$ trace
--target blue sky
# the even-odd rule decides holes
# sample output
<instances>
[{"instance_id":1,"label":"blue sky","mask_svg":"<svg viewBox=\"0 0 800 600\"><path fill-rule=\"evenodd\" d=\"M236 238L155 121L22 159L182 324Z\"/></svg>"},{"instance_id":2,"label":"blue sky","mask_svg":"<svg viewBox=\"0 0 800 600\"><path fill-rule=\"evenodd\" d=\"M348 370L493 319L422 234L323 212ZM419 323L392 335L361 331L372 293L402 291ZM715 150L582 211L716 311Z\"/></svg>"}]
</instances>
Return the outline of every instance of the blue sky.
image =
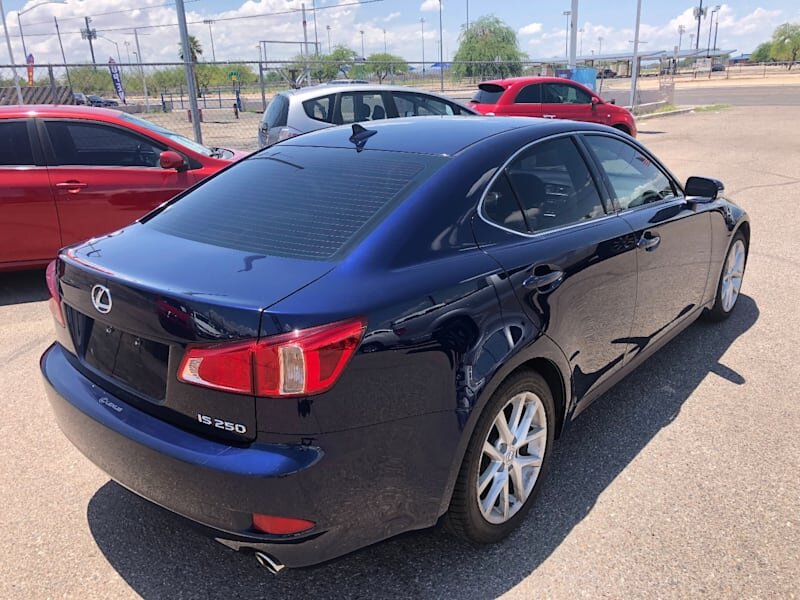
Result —
<instances>
[{"instance_id":1,"label":"blue sky","mask_svg":"<svg viewBox=\"0 0 800 600\"><path fill-rule=\"evenodd\" d=\"M177 59L178 28L169 25L176 22L175 9L167 0L72 0L40 4L41 0L4 0L8 24L16 59L21 62L22 50L17 23L17 10L26 10L22 17L26 45L39 62L61 62L52 18L58 16L68 62L89 62L88 43L79 37L84 15L93 17L92 25L102 37L94 43L98 59L118 55L126 62L128 53L135 49L131 27L139 27L144 61L173 61ZM425 57L428 62L436 58L438 34L438 0L385 0L353 6L353 0L305 0L307 10L316 2L318 39L325 52L329 25L332 44L344 43L360 53L362 29L366 54L384 51L384 40L388 51L416 62L422 58L423 39L419 18L424 18ZM204 47L204 58L211 59L211 34L214 42L214 54L218 60L258 60L258 40L303 40L300 13L278 14L300 8L301 0L185 0L190 29ZM492 13L517 31L521 49L533 58L558 58L564 55L566 17L562 13L570 8L571 0L468 0L470 20ZM720 3L718 47L749 52L783 22L800 22L800 4L795 0L772 0L748 1L732 0ZM586 55L600 50L599 37L603 37L602 54L631 51L636 0L618 0L612 4L607 0L582 0L578 11L579 49ZM686 49L697 26L691 15L694 2L671 2L643 0L641 37L644 50L671 50L678 42L678 26L687 27L681 44ZM443 0L443 22L445 59L455 54L460 27L466 22L467 0ZM281 59L297 53L298 47L271 45L269 59ZM707 45L710 20L701 23L700 47ZM4 43L0 45L0 63L8 62ZM309 36L314 41L313 17L309 9ZM214 19L211 33L204 19Z\"/></svg>"}]
</instances>

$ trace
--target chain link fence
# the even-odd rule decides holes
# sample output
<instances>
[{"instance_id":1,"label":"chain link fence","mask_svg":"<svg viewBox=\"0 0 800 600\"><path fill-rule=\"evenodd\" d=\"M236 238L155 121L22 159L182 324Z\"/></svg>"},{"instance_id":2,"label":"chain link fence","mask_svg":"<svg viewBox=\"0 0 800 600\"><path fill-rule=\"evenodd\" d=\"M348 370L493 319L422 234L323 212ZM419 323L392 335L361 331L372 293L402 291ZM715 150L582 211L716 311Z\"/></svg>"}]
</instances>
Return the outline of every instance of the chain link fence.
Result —
<instances>
[{"instance_id":1,"label":"chain link fence","mask_svg":"<svg viewBox=\"0 0 800 600\"><path fill-rule=\"evenodd\" d=\"M345 64L309 59L305 61L252 61L197 63L194 67L203 142L209 145L251 150L257 149L257 134L260 117L274 94L287 89L337 80L360 81L408 86L441 93L466 103L483 80L524 75L564 75L565 63L518 62L388 63L353 62ZM118 96L110 66L101 64L35 65L30 73L28 65L0 65L0 104L18 104L20 94L24 104L117 104L114 108L142 116L189 137L194 137L184 63L116 64L124 92L124 103ZM675 86L685 81L700 79L770 78L798 72L785 63L727 65L724 71L700 73L690 65L662 63L642 66L634 106L672 102ZM594 64L599 74L614 72L610 78L598 77L595 89L607 100L614 100L620 105L630 105L630 63L625 61L607 62ZM14 83L14 69L19 83L19 96Z\"/></svg>"}]
</instances>

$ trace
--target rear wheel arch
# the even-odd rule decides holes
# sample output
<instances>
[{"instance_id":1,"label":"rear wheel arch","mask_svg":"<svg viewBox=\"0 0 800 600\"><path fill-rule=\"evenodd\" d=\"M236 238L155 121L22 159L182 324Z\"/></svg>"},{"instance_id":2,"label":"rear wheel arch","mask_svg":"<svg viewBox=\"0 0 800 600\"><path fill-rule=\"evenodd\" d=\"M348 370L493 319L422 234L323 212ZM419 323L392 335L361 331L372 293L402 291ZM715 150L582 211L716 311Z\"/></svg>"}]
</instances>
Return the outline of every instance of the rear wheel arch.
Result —
<instances>
[{"instance_id":1,"label":"rear wheel arch","mask_svg":"<svg viewBox=\"0 0 800 600\"><path fill-rule=\"evenodd\" d=\"M565 380L557 366L549 360L544 358L535 358L528 361L519 367L505 378L506 379L510 377L520 370L525 369L536 372L544 378L551 392L553 398L556 417L555 438L558 439L563 428L566 411L566 393Z\"/></svg>"},{"instance_id":2,"label":"rear wheel arch","mask_svg":"<svg viewBox=\"0 0 800 600\"><path fill-rule=\"evenodd\" d=\"M624 133L630 135L631 132L628 126L622 123L618 123L613 125L613 128L623 132Z\"/></svg>"},{"instance_id":3,"label":"rear wheel arch","mask_svg":"<svg viewBox=\"0 0 800 600\"><path fill-rule=\"evenodd\" d=\"M749 222L745 220L741 224L736 231L742 233L744 237L745 245L746 248L749 252L750 236L750 226Z\"/></svg>"}]
</instances>

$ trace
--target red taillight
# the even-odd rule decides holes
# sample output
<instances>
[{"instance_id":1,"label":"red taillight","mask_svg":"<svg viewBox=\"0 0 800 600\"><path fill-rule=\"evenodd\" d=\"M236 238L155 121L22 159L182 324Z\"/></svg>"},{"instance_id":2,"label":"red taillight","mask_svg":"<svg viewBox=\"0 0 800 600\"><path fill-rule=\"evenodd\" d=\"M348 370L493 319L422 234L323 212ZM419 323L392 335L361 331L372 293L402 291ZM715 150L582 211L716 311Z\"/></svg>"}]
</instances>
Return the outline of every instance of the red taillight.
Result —
<instances>
[{"instance_id":1,"label":"red taillight","mask_svg":"<svg viewBox=\"0 0 800 600\"><path fill-rule=\"evenodd\" d=\"M302 519L258 514L253 514L253 527L258 530L265 533L283 535L299 533L310 529L316 526L314 522Z\"/></svg>"},{"instance_id":2,"label":"red taillight","mask_svg":"<svg viewBox=\"0 0 800 600\"><path fill-rule=\"evenodd\" d=\"M50 298L48 304L51 312L55 320L61 327L65 327L65 323L61 305L61 297L59 291L58 280L58 276L56 271L57 261L54 260L47 265L46 272L46 280L48 289L50 294Z\"/></svg>"},{"instance_id":3,"label":"red taillight","mask_svg":"<svg viewBox=\"0 0 800 600\"><path fill-rule=\"evenodd\" d=\"M355 319L269 337L261 341L242 342L205 347L189 347L178 370L178 377L181 381L230 392L262 396L279 397L320 394L331 388L336 382L361 341L365 326L363 319Z\"/></svg>"}]
</instances>

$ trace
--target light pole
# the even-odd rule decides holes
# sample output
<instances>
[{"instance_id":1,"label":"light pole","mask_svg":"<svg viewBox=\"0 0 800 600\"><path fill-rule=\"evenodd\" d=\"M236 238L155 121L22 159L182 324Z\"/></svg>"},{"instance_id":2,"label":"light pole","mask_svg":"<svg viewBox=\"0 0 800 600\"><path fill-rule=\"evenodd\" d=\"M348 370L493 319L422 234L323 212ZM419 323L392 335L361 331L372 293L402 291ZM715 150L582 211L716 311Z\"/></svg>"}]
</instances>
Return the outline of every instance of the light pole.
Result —
<instances>
[{"instance_id":1,"label":"light pole","mask_svg":"<svg viewBox=\"0 0 800 600\"><path fill-rule=\"evenodd\" d=\"M562 15L566 17L565 41L565 58L566 56L568 59L569 53L568 47L569 35L570 21L570 17L572 13L571 11L563 11Z\"/></svg>"},{"instance_id":2,"label":"light pole","mask_svg":"<svg viewBox=\"0 0 800 600\"><path fill-rule=\"evenodd\" d=\"M444 78L443 47L443 37L442 14L442 0L439 0L439 43L439 47L440 81L440 92L444 92Z\"/></svg>"},{"instance_id":3,"label":"light pole","mask_svg":"<svg viewBox=\"0 0 800 600\"><path fill-rule=\"evenodd\" d=\"M714 42L713 49L716 50L717 48L717 38L719 23L719 10L717 13L716 20L714 38Z\"/></svg>"},{"instance_id":4,"label":"light pole","mask_svg":"<svg viewBox=\"0 0 800 600\"><path fill-rule=\"evenodd\" d=\"M715 14L719 11L721 7L720 5L716 5L711 12L711 18L709 22L709 27L707 49L707 57L710 57L712 25L713 25L714 19Z\"/></svg>"},{"instance_id":5,"label":"light pole","mask_svg":"<svg viewBox=\"0 0 800 600\"><path fill-rule=\"evenodd\" d=\"M699 49L700 28L701 24L701 19L705 16L707 9L703 9L703 0L700 0L699 8L694 8L693 13L694 17L697 21L697 30L695 38L695 50Z\"/></svg>"},{"instance_id":6,"label":"light pole","mask_svg":"<svg viewBox=\"0 0 800 600\"><path fill-rule=\"evenodd\" d=\"M97 36L108 41L115 45L117 51L118 57L119 62L121 63L121 56L119 48L119 44L113 40L105 36L99 35Z\"/></svg>"},{"instance_id":7,"label":"light pole","mask_svg":"<svg viewBox=\"0 0 800 600\"><path fill-rule=\"evenodd\" d=\"M51 0L40 2L26 9L17 11L17 15L18 25L24 56L27 60L27 55L28 55L24 38L23 31L21 23L21 15L25 14L31 11L36 8L45 4L58 3Z\"/></svg>"},{"instance_id":8,"label":"light pole","mask_svg":"<svg viewBox=\"0 0 800 600\"><path fill-rule=\"evenodd\" d=\"M603 37L601 36L599 37L598 38L599 45L598 52L598 56L599 58L602 54L602 47Z\"/></svg>"},{"instance_id":9,"label":"light pole","mask_svg":"<svg viewBox=\"0 0 800 600\"><path fill-rule=\"evenodd\" d=\"M424 79L425 73L425 54L424 31L424 22L425 22L424 18L420 18L421 32L422 59L422 73Z\"/></svg>"},{"instance_id":10,"label":"light pole","mask_svg":"<svg viewBox=\"0 0 800 600\"><path fill-rule=\"evenodd\" d=\"M386 34L386 30L384 27L383 31L384 43L384 53L387 54L388 54L388 50Z\"/></svg>"},{"instance_id":11,"label":"light pole","mask_svg":"<svg viewBox=\"0 0 800 600\"><path fill-rule=\"evenodd\" d=\"M691 49L693 45L694 41L695 35L692 31L690 34L690 42L689 49Z\"/></svg>"},{"instance_id":12,"label":"light pole","mask_svg":"<svg viewBox=\"0 0 800 600\"><path fill-rule=\"evenodd\" d=\"M364 30L360 30L361 37L362 55L362 59L366 60L365 53L364 34Z\"/></svg>"},{"instance_id":13,"label":"light pole","mask_svg":"<svg viewBox=\"0 0 800 600\"><path fill-rule=\"evenodd\" d=\"M331 26L329 25L326 26L327 32L329 55L331 54L331 36L330 38Z\"/></svg>"},{"instance_id":14,"label":"light pole","mask_svg":"<svg viewBox=\"0 0 800 600\"><path fill-rule=\"evenodd\" d=\"M685 26L681 25L678 28L679 35L679 39L678 50L680 51L682 47L682 36L685 32L686 30Z\"/></svg>"},{"instance_id":15,"label":"light pole","mask_svg":"<svg viewBox=\"0 0 800 600\"><path fill-rule=\"evenodd\" d=\"M24 104L23 96L22 95L18 77L16 71L12 48L7 26L5 15L5 11L1 0L0 1L0 17L2 20L8 51L11 68L18 100L20 105Z\"/></svg>"},{"instance_id":16,"label":"light pole","mask_svg":"<svg viewBox=\"0 0 800 600\"><path fill-rule=\"evenodd\" d=\"M633 113L635 106L635 95L639 69L639 58L638 54L641 13L641 0L637 0L637 5L633 48L632 75L631 82L630 109Z\"/></svg>"},{"instance_id":17,"label":"light pole","mask_svg":"<svg viewBox=\"0 0 800 600\"><path fill-rule=\"evenodd\" d=\"M584 28L580 28L579 30L580 36L580 48L579 53L582 57L583 54L582 47L582 39L584 31Z\"/></svg>"},{"instance_id":18,"label":"light pole","mask_svg":"<svg viewBox=\"0 0 800 600\"><path fill-rule=\"evenodd\" d=\"M216 62L214 44L212 28L213 20L209 19L204 19L203 23L208 25L210 40L212 52L212 62Z\"/></svg>"},{"instance_id":19,"label":"light pole","mask_svg":"<svg viewBox=\"0 0 800 600\"><path fill-rule=\"evenodd\" d=\"M130 42L126 40L125 39L124 44L126 48L127 57L127 61L130 65L131 62L130 51Z\"/></svg>"}]
</instances>

